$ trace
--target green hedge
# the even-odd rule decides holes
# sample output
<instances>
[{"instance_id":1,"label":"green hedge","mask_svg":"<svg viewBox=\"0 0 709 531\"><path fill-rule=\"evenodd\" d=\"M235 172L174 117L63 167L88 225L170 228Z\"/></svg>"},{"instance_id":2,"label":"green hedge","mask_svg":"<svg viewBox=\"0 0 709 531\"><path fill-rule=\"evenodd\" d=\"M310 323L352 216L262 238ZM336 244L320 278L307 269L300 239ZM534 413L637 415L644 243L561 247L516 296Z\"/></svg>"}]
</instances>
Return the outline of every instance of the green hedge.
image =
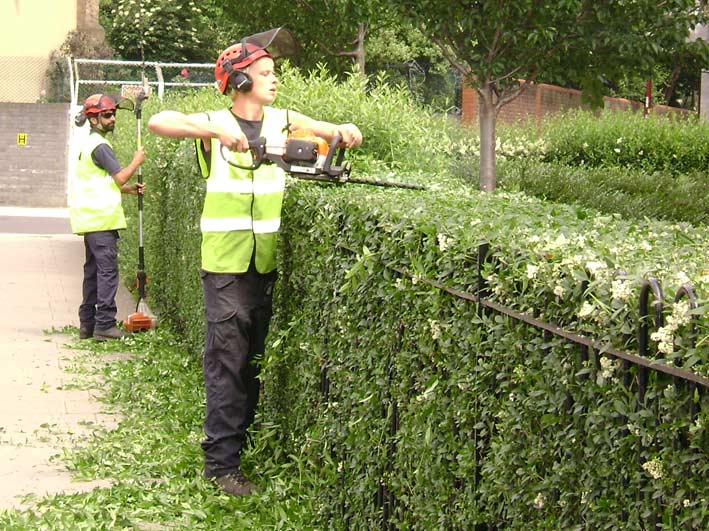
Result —
<instances>
[{"instance_id":1,"label":"green hedge","mask_svg":"<svg viewBox=\"0 0 709 531\"><path fill-rule=\"evenodd\" d=\"M542 123L541 131L529 131L530 138L544 138L543 160L592 167L623 167L636 169L651 173L659 171L672 175L705 170L709 161L709 125L693 117L678 119L661 115L650 115L645 119L641 113L629 111L605 110L600 113L580 110L574 110L554 116Z\"/></svg>"},{"instance_id":2,"label":"green hedge","mask_svg":"<svg viewBox=\"0 0 709 531\"><path fill-rule=\"evenodd\" d=\"M609 252L620 232L630 242L665 225L634 227L619 219L581 220L573 208L547 206L520 196L485 196L469 191L438 192L435 203L428 193L396 193L354 189L334 190L298 185L289 190L275 340L266 363L271 388L265 417L278 419L289 451L307 455L322 477L323 528L368 530L378 525L383 513L376 496L380 482L396 502L391 521L400 529L471 529L474 524L485 523L511 529L539 529L611 528L626 511L630 530L642 528L652 503L635 500L638 491L661 500L665 513L679 512L676 521L700 527L707 515L686 493L707 499L701 478L706 472L705 416L693 425L682 412L692 393L670 391L668 379L653 376L648 404L636 411L633 392L623 388L620 364L597 356L584 365L576 348L497 315L478 316L474 305L446 294L424 282L425 277L470 292L475 281L475 247L482 238L498 244L497 259L505 267L487 273L496 300L599 337L613 335L616 342L634 346L623 323L635 312L610 299L603 266L593 274L586 270L592 254ZM619 250L613 266L625 268L634 287L630 300L635 304L643 258ZM640 457L661 470L656 481L636 465L639 436L647 446ZM570 235L595 237L594 249L581 260ZM543 252L535 246L553 232L569 240ZM692 450L676 451L673 441L679 432L692 438ZM666 422L656 429L652 409L656 403ZM579 318L584 302L594 306L588 320ZM400 423L395 433L390 432L394 408ZM406 269L411 275L400 275L390 267ZM326 395L321 391L323 377L328 383ZM539 267L531 279L529 266Z\"/></svg>"},{"instance_id":3,"label":"green hedge","mask_svg":"<svg viewBox=\"0 0 709 531\"><path fill-rule=\"evenodd\" d=\"M625 217L642 219L647 217L703 225L709 223L709 180L706 174L706 166L709 159L709 126L695 119L677 120L652 115L645 119L638 113L614 111L605 111L599 115L586 111L575 110L549 118L537 126L499 125L496 153L498 186L507 191L521 191L540 198L593 208L608 213L619 213ZM453 132L446 155L451 173L472 184L479 181L479 138L476 130L466 129L462 134Z\"/></svg>"},{"instance_id":4,"label":"green hedge","mask_svg":"<svg viewBox=\"0 0 709 531\"><path fill-rule=\"evenodd\" d=\"M627 168L590 168L558 163L548 163L527 159L514 159L501 162L498 166L498 187L510 191L519 191L554 201L591 207L607 213L617 213L629 218L651 218L690 223L697 225L709 225L709 180L704 172L695 171L690 174L678 174L669 176L662 172L647 173Z\"/></svg>"},{"instance_id":5,"label":"green hedge","mask_svg":"<svg viewBox=\"0 0 709 531\"><path fill-rule=\"evenodd\" d=\"M312 497L319 508L314 528L369 529L380 525L386 505L390 522L398 529L470 529L478 522L510 529L642 529L651 512L658 512L669 528L704 528L709 495L706 427L709 399L652 373L645 402L635 407L636 370L628 370L629 391L622 383L627 373L612 359L592 353L585 363L577 348L497 314L478 314L474 304L442 292L427 280L467 292L474 291L478 243L490 241L492 258L484 270L492 300L603 341L618 349L636 349L637 297L643 279L655 275L663 284L668 323L652 344L652 357L662 354L684 370L709 375L709 321L705 297L709 289L709 234L690 225L628 220L583 208L550 204L517 193L481 194L436 174L416 173L414 169L393 176L430 184L425 192L351 186L338 187L288 180L283 224L274 322L263 367L265 393L259 416L278 427L279 453L310 464ZM198 222L202 190L189 142L174 142L146 135L146 267L150 277L149 301L182 330L194 353L201 351L203 323L198 267ZM357 124L380 115L385 122L394 114L374 111L387 103L346 84L342 90L363 92L346 117ZM701 304L689 328L684 306L671 307L675 291L685 282L692 281ZM225 103L211 94L197 93L164 105L189 111ZM284 78L285 96L318 84L322 76L288 87ZM376 175L378 161L364 152L359 165ZM388 152L415 149L408 134ZM692 422L686 412L690 401L699 401L700 416ZM131 150L126 124L117 136L122 150ZM339 87L324 78L328 98L340 99ZM127 230L123 250L136 248L133 233ZM159 109L158 101L149 101L146 116ZM368 147L380 157L382 146ZM132 270L124 258L124 276Z\"/></svg>"}]
</instances>

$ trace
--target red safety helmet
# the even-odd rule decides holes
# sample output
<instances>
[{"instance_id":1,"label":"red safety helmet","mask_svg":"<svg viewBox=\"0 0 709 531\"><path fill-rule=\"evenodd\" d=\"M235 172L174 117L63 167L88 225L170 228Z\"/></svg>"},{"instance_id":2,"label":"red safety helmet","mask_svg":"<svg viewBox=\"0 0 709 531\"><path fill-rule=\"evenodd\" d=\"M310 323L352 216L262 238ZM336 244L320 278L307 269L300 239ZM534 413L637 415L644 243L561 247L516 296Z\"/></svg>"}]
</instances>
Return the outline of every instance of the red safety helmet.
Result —
<instances>
[{"instance_id":1,"label":"red safety helmet","mask_svg":"<svg viewBox=\"0 0 709 531\"><path fill-rule=\"evenodd\" d=\"M94 94L85 99L81 111L75 116L75 124L80 127L85 123L88 117L92 115L97 115L105 111L114 111L118 109L133 110L134 106L132 100L118 96L114 96L106 94Z\"/></svg>"},{"instance_id":2,"label":"red safety helmet","mask_svg":"<svg viewBox=\"0 0 709 531\"><path fill-rule=\"evenodd\" d=\"M83 108L83 113L86 115L98 114L104 111L122 109L132 110L133 106L133 102L129 99L118 96L114 96L106 94L95 94L90 96L84 101Z\"/></svg>"},{"instance_id":3,"label":"red safety helmet","mask_svg":"<svg viewBox=\"0 0 709 531\"><path fill-rule=\"evenodd\" d=\"M231 45L223 51L217 59L214 74L215 80L218 84L220 92L226 94L228 83L230 73L235 70L240 70L247 67L255 61L263 57L274 58L267 50L252 44L246 44L246 49L244 54L242 43L237 43Z\"/></svg>"}]
</instances>

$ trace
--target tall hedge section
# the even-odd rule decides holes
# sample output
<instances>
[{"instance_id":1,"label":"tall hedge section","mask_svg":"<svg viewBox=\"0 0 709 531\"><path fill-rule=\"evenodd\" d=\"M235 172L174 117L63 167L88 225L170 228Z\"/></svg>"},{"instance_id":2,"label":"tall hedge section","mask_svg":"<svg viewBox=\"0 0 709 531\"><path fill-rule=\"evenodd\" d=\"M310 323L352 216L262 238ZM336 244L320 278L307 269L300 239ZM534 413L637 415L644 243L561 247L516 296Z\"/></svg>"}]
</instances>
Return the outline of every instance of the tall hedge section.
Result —
<instances>
[{"instance_id":1,"label":"tall hedge section","mask_svg":"<svg viewBox=\"0 0 709 531\"><path fill-rule=\"evenodd\" d=\"M489 300L624 351L637 352L638 296L644 279L655 276L662 285L666 321L653 335L650 355L701 377L709 376L709 319L707 310L709 238L706 228L648 220L632 221L584 208L548 203L515 193L484 194L445 176L442 159L428 155L425 121L438 119L406 106L407 120L391 124L407 101L394 88L369 89L355 79L340 86L321 72L308 77L285 71L280 102L321 117L364 124L365 147L352 155L355 173L426 183L428 191L384 189L355 185L331 186L288 179L281 234L274 320L263 365L264 396L258 412L275 452L309 464L311 494L320 508L312 524L317 529L536 529L645 529L653 518L666 529L704 529L709 519L709 462L707 458L708 394L651 370L644 400L638 400L638 370L594 349L588 350L495 312L482 311L465 294L476 294L478 246L487 241L490 251L482 270ZM194 162L193 144L146 136L145 240L149 303L182 332L193 355L199 356L203 340L203 311L199 274L199 217L204 186ZM145 117L164 107L190 112L227 105L225 100L208 90L146 103ZM123 237L123 277L133 275L134 228ZM673 300L676 290L691 282L699 304L695 310ZM132 150L131 123L123 123L116 136L124 157ZM386 127L400 126L387 144ZM430 126L434 135L444 135L447 128ZM425 171L424 157L431 158L432 171Z\"/></svg>"}]
</instances>

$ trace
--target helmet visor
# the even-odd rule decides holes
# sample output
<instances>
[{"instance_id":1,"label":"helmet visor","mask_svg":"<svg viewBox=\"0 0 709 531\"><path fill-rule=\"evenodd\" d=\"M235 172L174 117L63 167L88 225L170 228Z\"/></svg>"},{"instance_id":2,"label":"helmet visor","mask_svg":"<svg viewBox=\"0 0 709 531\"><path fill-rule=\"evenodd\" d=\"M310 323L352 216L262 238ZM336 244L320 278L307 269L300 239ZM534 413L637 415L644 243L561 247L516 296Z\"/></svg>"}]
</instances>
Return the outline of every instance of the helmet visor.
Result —
<instances>
[{"instance_id":1,"label":"helmet visor","mask_svg":"<svg viewBox=\"0 0 709 531\"><path fill-rule=\"evenodd\" d=\"M132 111L134 110L134 103L131 99L120 96L112 96L115 103L115 108L118 109Z\"/></svg>"},{"instance_id":2,"label":"helmet visor","mask_svg":"<svg viewBox=\"0 0 709 531\"><path fill-rule=\"evenodd\" d=\"M281 57L292 56L296 54L298 49L298 45L290 31L284 27L280 27L246 37L241 41L242 47L242 55L236 63L240 63L250 55L259 50L265 50L275 59Z\"/></svg>"}]
</instances>

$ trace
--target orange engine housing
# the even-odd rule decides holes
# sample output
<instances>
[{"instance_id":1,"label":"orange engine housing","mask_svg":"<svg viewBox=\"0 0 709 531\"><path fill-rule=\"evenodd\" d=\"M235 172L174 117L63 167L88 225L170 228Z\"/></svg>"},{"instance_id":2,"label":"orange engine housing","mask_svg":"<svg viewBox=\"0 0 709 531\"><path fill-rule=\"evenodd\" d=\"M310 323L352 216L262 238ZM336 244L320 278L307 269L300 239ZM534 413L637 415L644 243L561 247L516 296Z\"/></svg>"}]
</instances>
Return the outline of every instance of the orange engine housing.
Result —
<instances>
[{"instance_id":1,"label":"orange engine housing","mask_svg":"<svg viewBox=\"0 0 709 531\"><path fill-rule=\"evenodd\" d=\"M317 146L318 155L327 156L329 149L329 144L322 138L315 135L312 131L308 130L297 130L289 133L288 139L294 138L292 139L304 140L312 142L316 144Z\"/></svg>"},{"instance_id":2,"label":"orange engine housing","mask_svg":"<svg viewBox=\"0 0 709 531\"><path fill-rule=\"evenodd\" d=\"M127 331L136 332L148 330L155 328L157 323L156 318L145 314L141 312L137 312L130 314L124 322L124 326Z\"/></svg>"}]
</instances>

